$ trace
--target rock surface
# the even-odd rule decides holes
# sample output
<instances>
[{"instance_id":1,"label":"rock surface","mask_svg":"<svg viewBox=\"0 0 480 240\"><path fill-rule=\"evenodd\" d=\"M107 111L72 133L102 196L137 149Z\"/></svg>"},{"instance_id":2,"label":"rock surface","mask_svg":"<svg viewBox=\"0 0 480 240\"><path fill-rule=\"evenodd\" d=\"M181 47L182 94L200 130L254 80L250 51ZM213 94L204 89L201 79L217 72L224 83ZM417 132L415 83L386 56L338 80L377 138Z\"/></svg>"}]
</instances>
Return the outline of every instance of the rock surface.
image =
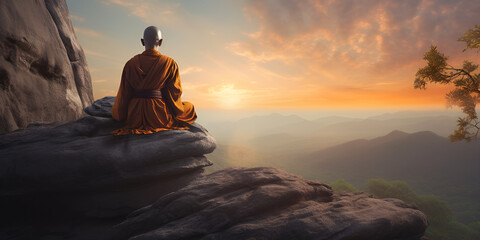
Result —
<instances>
[{"instance_id":1,"label":"rock surface","mask_svg":"<svg viewBox=\"0 0 480 240\"><path fill-rule=\"evenodd\" d=\"M51 128L32 129L0 135L0 174L2 181L0 185L2 195L14 195L41 192L60 192L98 189L155 177L175 175L193 169L202 168L212 164L202 155L212 152L216 146L213 138L204 128L197 124L193 124L189 130L171 130L149 135L113 136L110 132L122 125L109 118L87 116L76 121Z\"/></svg>"},{"instance_id":2,"label":"rock surface","mask_svg":"<svg viewBox=\"0 0 480 240\"><path fill-rule=\"evenodd\" d=\"M111 109L113 106L116 97L111 96L107 96L105 97L97 100L91 105L86 108L85 107L85 112L93 116L107 117L111 117Z\"/></svg>"},{"instance_id":3,"label":"rock surface","mask_svg":"<svg viewBox=\"0 0 480 240\"><path fill-rule=\"evenodd\" d=\"M44 199L45 204L52 204L55 199L59 205L68 201L79 212L91 216L118 216L150 203L160 196L180 188L197 177L203 172L203 168L212 164L204 155L213 151L216 145L214 139L205 128L198 124L191 125L189 130L170 130L148 135L112 136L111 131L123 125L110 117L88 116L62 125L48 124L38 124L25 129L6 134L0 136L0 199L18 202L26 201L33 196L38 199Z\"/></svg>"},{"instance_id":4,"label":"rock surface","mask_svg":"<svg viewBox=\"0 0 480 240\"><path fill-rule=\"evenodd\" d=\"M134 240L163 239L290 239L366 239L370 240L383 239L420 239L427 226L426 216L420 211L396 199L376 199L364 193L334 193L327 185L317 182L305 180L299 177L274 168L259 168L245 169L240 168L221 170L196 180L186 187L162 197L153 204L133 212L125 221L115 226L112 231L111 239L130 239Z\"/></svg>"},{"instance_id":5,"label":"rock surface","mask_svg":"<svg viewBox=\"0 0 480 240\"><path fill-rule=\"evenodd\" d=\"M74 120L81 116L84 108L92 103L93 99L91 80L84 54L77 40L71 23L67 6L64 0L5 0L0 2L0 134L25 127L30 123Z\"/></svg>"}]
</instances>

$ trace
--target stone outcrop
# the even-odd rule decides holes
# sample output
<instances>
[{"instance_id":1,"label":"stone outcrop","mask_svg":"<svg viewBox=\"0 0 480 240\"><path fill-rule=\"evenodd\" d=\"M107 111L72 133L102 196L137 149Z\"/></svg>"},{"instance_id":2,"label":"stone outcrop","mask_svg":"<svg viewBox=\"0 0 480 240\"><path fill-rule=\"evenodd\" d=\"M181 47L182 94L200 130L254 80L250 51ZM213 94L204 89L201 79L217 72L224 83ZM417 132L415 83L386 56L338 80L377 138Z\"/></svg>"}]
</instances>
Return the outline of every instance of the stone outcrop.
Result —
<instances>
[{"instance_id":1,"label":"stone outcrop","mask_svg":"<svg viewBox=\"0 0 480 240\"><path fill-rule=\"evenodd\" d=\"M90 216L117 216L126 214L155 200L162 195L180 188L202 173L203 168L212 164L204 155L213 151L216 145L213 137L199 124L192 124L189 130L178 130L166 131L148 135L113 136L111 131L122 126L122 122L117 122L110 117L87 116L77 120L60 125L50 124L44 125L40 124L33 125L26 129L0 135L0 197L17 201L34 197L38 199L44 198L45 202L54 201L57 195L60 202L65 202L65 196L72 196L70 202L75 210ZM113 103L114 98L106 98ZM104 111L111 111L107 107Z\"/></svg>"},{"instance_id":2,"label":"stone outcrop","mask_svg":"<svg viewBox=\"0 0 480 240\"><path fill-rule=\"evenodd\" d=\"M166 131L150 135L113 136L110 132L122 125L109 118L87 116L76 121L51 128L29 129L23 131L0 135L0 173L2 180L0 187L4 195L28 194L39 192L58 192L87 190L109 187L119 184L162 176L170 176L190 170L212 165L203 155L212 151L215 147L214 140L203 127L198 124L194 124L187 130Z\"/></svg>"},{"instance_id":3,"label":"stone outcrop","mask_svg":"<svg viewBox=\"0 0 480 240\"><path fill-rule=\"evenodd\" d=\"M92 103L93 99L91 80L84 54L77 40L71 23L67 6L64 0L5 0L0 2L0 134L24 127L33 122L46 122L74 120L81 116L84 108Z\"/></svg>"},{"instance_id":4,"label":"stone outcrop","mask_svg":"<svg viewBox=\"0 0 480 240\"><path fill-rule=\"evenodd\" d=\"M420 239L427 226L426 216L420 211L396 199L376 199L364 193L335 193L326 185L318 182L305 180L299 177L274 168L232 168L218 171L200 178L182 189L164 196L154 203L130 214L127 219L113 228L111 239L147 240L174 239L290 239L354 239L358 240L399 239Z\"/></svg>"}]
</instances>

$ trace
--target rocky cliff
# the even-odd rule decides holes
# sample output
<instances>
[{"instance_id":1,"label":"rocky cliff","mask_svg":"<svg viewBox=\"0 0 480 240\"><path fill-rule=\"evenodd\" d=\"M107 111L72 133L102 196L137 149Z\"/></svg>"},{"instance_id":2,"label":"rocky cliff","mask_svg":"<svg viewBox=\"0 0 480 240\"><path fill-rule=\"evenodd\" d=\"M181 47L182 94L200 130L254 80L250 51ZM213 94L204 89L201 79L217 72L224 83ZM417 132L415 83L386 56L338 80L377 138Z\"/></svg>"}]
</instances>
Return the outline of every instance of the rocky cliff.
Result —
<instances>
[{"instance_id":1,"label":"rocky cliff","mask_svg":"<svg viewBox=\"0 0 480 240\"><path fill-rule=\"evenodd\" d=\"M84 54L77 40L71 23L67 6L64 0L5 0L0 2L0 134L24 127L33 122L48 122L74 120L81 116L84 108L92 103L93 99L91 80Z\"/></svg>"},{"instance_id":2,"label":"rocky cliff","mask_svg":"<svg viewBox=\"0 0 480 240\"><path fill-rule=\"evenodd\" d=\"M62 125L48 124L32 125L26 129L0 135L0 207L4 217L0 229L0 236L12 239L284 239L420 239L428 224L426 217L421 211L396 199L377 199L364 193L349 194L332 191L329 186L319 182L306 180L298 176L273 168L232 168L218 171L208 175L202 175L203 168L213 164L203 156L213 151L215 147L215 141L208 131L198 124L193 124L189 130L172 130L149 135L113 136L109 132L123 124L112 120L110 110L115 98L107 97L97 101L85 110L91 115Z\"/></svg>"}]
</instances>

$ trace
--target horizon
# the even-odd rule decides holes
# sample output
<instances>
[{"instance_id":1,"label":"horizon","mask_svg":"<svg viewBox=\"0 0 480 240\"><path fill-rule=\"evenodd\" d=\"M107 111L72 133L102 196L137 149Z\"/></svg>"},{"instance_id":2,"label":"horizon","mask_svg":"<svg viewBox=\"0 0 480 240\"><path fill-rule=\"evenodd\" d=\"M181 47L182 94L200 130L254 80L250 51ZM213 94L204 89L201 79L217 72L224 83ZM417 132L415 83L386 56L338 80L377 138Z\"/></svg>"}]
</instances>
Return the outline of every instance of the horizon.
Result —
<instances>
[{"instance_id":1,"label":"horizon","mask_svg":"<svg viewBox=\"0 0 480 240\"><path fill-rule=\"evenodd\" d=\"M403 117L418 117L418 115L425 116L442 116L461 117L464 113L459 109L450 109L437 107L439 108L410 108L388 109L357 109L335 110L313 109L300 110L296 109L267 109L245 110L204 109L197 109L198 117L197 121L201 123L213 123L238 121L249 118L267 116L274 114L279 114L283 116L289 116L293 115L309 121L323 118L334 117L340 117L356 119L365 119L377 117L383 115L403 115ZM454 126L456 122L451 122L452 126Z\"/></svg>"}]
</instances>

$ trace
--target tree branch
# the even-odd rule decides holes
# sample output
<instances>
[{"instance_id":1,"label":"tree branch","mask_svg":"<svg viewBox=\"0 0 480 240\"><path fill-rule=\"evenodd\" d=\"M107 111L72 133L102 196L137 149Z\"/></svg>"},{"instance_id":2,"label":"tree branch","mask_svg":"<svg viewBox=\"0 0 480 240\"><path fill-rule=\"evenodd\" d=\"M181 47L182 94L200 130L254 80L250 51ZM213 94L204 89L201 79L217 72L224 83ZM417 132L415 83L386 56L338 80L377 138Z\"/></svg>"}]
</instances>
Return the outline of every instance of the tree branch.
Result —
<instances>
[{"instance_id":1,"label":"tree branch","mask_svg":"<svg viewBox=\"0 0 480 240\"><path fill-rule=\"evenodd\" d=\"M463 69L454 68L454 67L450 65L448 66L450 67L445 69L452 70L453 70L461 72L468 76L470 79L471 80L474 82L475 80L475 78L469 73Z\"/></svg>"}]
</instances>

